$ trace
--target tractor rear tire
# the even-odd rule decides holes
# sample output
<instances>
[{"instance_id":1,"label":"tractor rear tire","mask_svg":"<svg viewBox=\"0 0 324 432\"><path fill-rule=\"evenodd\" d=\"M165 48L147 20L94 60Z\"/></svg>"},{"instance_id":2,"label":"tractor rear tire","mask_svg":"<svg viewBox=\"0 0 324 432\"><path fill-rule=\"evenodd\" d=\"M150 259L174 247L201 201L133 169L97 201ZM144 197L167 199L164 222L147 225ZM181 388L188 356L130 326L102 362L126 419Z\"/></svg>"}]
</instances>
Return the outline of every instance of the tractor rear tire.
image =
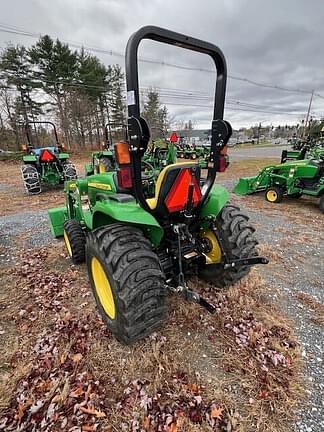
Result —
<instances>
[{"instance_id":1,"label":"tractor rear tire","mask_svg":"<svg viewBox=\"0 0 324 432\"><path fill-rule=\"evenodd\" d=\"M165 319L167 310L165 303L166 291L163 274L158 257L152 250L150 241L146 239L141 230L135 227L118 224L113 224L108 226L97 228L89 234L86 246L86 258L90 282L99 311L104 321L117 340L124 344L129 345L147 336L157 329Z\"/></svg>"},{"instance_id":2,"label":"tractor rear tire","mask_svg":"<svg viewBox=\"0 0 324 432\"><path fill-rule=\"evenodd\" d=\"M283 191L280 187L276 186L272 186L267 189L265 193L265 198L268 202L275 203L279 203L282 201L283 197Z\"/></svg>"},{"instance_id":3,"label":"tractor rear tire","mask_svg":"<svg viewBox=\"0 0 324 432\"><path fill-rule=\"evenodd\" d=\"M324 194L320 197L319 202L319 208L322 213L324 213Z\"/></svg>"},{"instance_id":4,"label":"tractor rear tire","mask_svg":"<svg viewBox=\"0 0 324 432\"><path fill-rule=\"evenodd\" d=\"M74 219L69 219L64 224L64 239L65 243L68 253L74 264L80 264L85 262L85 249L86 237L84 232L79 222Z\"/></svg>"},{"instance_id":5,"label":"tractor rear tire","mask_svg":"<svg viewBox=\"0 0 324 432\"><path fill-rule=\"evenodd\" d=\"M64 181L74 180L77 179L77 173L75 165L69 161L63 164L63 169Z\"/></svg>"},{"instance_id":6,"label":"tractor rear tire","mask_svg":"<svg viewBox=\"0 0 324 432\"><path fill-rule=\"evenodd\" d=\"M238 206L231 205L225 205L215 221L217 231L217 235L221 237L221 241L226 255L229 260L241 259L258 255L256 248L258 243L254 236L255 229L248 224L249 217L241 212ZM239 266L226 269L217 264L206 264L200 271L199 276L207 282L211 282L216 286L220 288L225 288L237 282L250 272L250 266Z\"/></svg>"},{"instance_id":7,"label":"tractor rear tire","mask_svg":"<svg viewBox=\"0 0 324 432\"><path fill-rule=\"evenodd\" d=\"M30 195L36 195L41 193L41 185L40 181L39 174L36 167L32 165L28 164L26 164L21 167L21 171L24 184L26 192Z\"/></svg>"}]
</instances>

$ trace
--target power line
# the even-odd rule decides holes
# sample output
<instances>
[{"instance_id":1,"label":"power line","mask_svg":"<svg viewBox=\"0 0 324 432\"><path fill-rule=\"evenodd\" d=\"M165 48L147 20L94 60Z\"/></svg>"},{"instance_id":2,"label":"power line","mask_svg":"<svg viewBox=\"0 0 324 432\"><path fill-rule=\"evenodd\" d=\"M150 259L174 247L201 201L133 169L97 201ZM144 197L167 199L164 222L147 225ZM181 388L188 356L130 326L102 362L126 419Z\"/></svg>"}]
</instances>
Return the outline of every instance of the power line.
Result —
<instances>
[{"instance_id":1,"label":"power line","mask_svg":"<svg viewBox=\"0 0 324 432\"><path fill-rule=\"evenodd\" d=\"M313 92L305 89L298 89L288 88L283 86L257 82L248 78L231 75L227 75L229 79L236 80L260 87L278 90L288 92L310 94ZM209 69L193 67L187 65L183 65L162 61L158 61L154 59L139 57L140 62L155 64L185 70L197 71L215 74L215 71ZM108 50L96 47L92 47L84 45L82 43L70 41L62 39L62 41L76 48L83 48L90 51L124 58L124 54L113 50ZM18 28L18 27L0 23L0 31L34 38L38 38L42 36L41 34L34 33ZM324 98L321 94L314 92L314 95L322 99Z\"/></svg>"}]
</instances>

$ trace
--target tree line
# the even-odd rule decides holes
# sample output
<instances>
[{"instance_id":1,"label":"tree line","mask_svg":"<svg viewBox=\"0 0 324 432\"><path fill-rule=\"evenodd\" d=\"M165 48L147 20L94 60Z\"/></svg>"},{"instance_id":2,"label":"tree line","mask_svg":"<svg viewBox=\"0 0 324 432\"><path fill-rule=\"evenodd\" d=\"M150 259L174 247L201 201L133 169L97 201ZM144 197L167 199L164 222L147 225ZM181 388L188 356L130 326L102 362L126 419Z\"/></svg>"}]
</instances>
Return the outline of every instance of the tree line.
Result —
<instances>
[{"instance_id":1,"label":"tree line","mask_svg":"<svg viewBox=\"0 0 324 432\"><path fill-rule=\"evenodd\" d=\"M95 56L83 50L79 51L72 50L69 45L45 35L29 48L21 45L9 45L0 53L0 148L13 149L19 149L21 144L25 142L22 125L28 121L50 120L57 124L62 139L67 147L98 147L104 138L104 127L109 122L123 124L126 120L125 90L124 77L121 67L117 64L106 66ZM166 107L161 105L158 92L151 88L145 96L143 111L143 115L154 128L166 129L168 125L168 113Z\"/></svg>"}]
</instances>

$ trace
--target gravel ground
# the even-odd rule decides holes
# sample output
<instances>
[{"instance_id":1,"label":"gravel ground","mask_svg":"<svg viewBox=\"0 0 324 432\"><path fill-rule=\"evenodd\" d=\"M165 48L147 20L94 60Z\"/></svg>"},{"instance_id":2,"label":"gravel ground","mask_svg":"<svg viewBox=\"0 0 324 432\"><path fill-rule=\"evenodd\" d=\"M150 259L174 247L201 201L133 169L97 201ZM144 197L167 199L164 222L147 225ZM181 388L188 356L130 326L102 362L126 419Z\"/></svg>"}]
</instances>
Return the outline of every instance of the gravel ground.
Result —
<instances>
[{"instance_id":1,"label":"gravel ground","mask_svg":"<svg viewBox=\"0 0 324 432\"><path fill-rule=\"evenodd\" d=\"M13 215L3 216L0 217L0 264L11 264L14 262L17 251L17 246L27 248L31 248L45 246L54 241L50 231L48 222L47 211L43 210L37 211L29 211Z\"/></svg>"},{"instance_id":2,"label":"gravel ground","mask_svg":"<svg viewBox=\"0 0 324 432\"><path fill-rule=\"evenodd\" d=\"M320 287L315 282L316 276L319 280L323 274L324 248L323 242L315 241L318 237L318 229L313 229L312 225L307 225L307 221L299 224L298 228L300 232L307 235L315 240L300 247L294 244L291 232L296 228L296 222L292 222L289 218L276 212L275 216L263 211L260 219L260 211L252 209L246 209L253 223L257 228L256 234L260 243L270 246L272 250L280 255L280 262L265 266L259 266L259 271L268 283L275 289L269 294L273 300L279 302L280 306L295 323L295 330L301 344L302 352L306 365L304 379L308 387L307 391L308 401L303 404L298 415L298 419L293 429L296 432L320 432L324 430L324 404L323 397L324 391L323 356L323 334L322 329L310 320L312 313L308 307L300 303L296 297L297 293L305 293L311 295L316 301L324 302L324 286ZM57 242L52 237L48 226L47 211L30 211L13 215L0 217L0 264L13 264L17 247L25 247L30 248L44 246ZM302 263L294 258L298 251L306 260ZM229 180L222 182L230 189L234 186L234 181ZM238 198L242 208L244 207L244 198ZM286 277L282 279L275 276L280 272ZM286 239L290 240L283 249L282 242Z\"/></svg>"},{"instance_id":3,"label":"gravel ground","mask_svg":"<svg viewBox=\"0 0 324 432\"><path fill-rule=\"evenodd\" d=\"M280 159L282 150L290 148L287 146L281 146L277 146L261 147L254 146L256 147L248 147L244 148L234 147L230 147L228 151L231 160L235 161L240 160L251 159L256 158L254 159L271 158L276 158Z\"/></svg>"}]
</instances>

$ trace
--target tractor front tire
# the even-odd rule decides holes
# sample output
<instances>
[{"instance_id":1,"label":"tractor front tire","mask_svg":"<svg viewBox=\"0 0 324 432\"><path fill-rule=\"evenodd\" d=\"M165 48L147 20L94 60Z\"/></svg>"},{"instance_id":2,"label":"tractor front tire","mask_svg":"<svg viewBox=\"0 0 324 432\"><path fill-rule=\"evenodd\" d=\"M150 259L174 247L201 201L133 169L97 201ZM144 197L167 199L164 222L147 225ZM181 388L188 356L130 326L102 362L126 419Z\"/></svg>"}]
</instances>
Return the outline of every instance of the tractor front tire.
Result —
<instances>
[{"instance_id":1,"label":"tractor front tire","mask_svg":"<svg viewBox=\"0 0 324 432\"><path fill-rule=\"evenodd\" d=\"M41 193L41 185L40 181L39 174L36 167L32 165L28 164L24 164L21 168L22 177L26 192L30 195L36 195Z\"/></svg>"},{"instance_id":2,"label":"tractor front tire","mask_svg":"<svg viewBox=\"0 0 324 432\"><path fill-rule=\"evenodd\" d=\"M71 219L64 222L64 239L65 243L68 253L74 264L80 264L85 262L85 249L86 237L84 232L79 222L75 219Z\"/></svg>"},{"instance_id":3,"label":"tractor front tire","mask_svg":"<svg viewBox=\"0 0 324 432\"><path fill-rule=\"evenodd\" d=\"M222 246L226 255L229 260L233 260L257 256L256 246L258 243L254 236L255 229L248 224L249 217L241 212L238 206L230 205L225 205L215 221L217 234L221 239ZM211 263L205 265L200 271L199 276L206 281L213 283L216 287L223 288L230 286L237 282L250 272L250 266L238 266L225 269L221 265ZM221 249L218 241L216 235L214 235L214 245L215 252L211 251L211 257L218 257L219 262L221 262ZM210 230L209 237L214 234Z\"/></svg>"},{"instance_id":4,"label":"tractor front tire","mask_svg":"<svg viewBox=\"0 0 324 432\"><path fill-rule=\"evenodd\" d=\"M135 227L118 224L113 224L108 226L97 228L89 234L86 246L86 258L90 282L99 311L104 321L117 340L124 344L129 345L147 336L157 329L165 319L167 309L165 304L166 290L164 283L164 275L161 269L158 257L152 250L150 242L146 239L141 230Z\"/></svg>"},{"instance_id":5,"label":"tractor front tire","mask_svg":"<svg viewBox=\"0 0 324 432\"><path fill-rule=\"evenodd\" d=\"M319 208L322 213L324 213L324 194L320 197L319 202Z\"/></svg>"},{"instance_id":6,"label":"tractor front tire","mask_svg":"<svg viewBox=\"0 0 324 432\"><path fill-rule=\"evenodd\" d=\"M267 189L265 193L265 198L268 202L275 203L279 203L282 201L283 197L283 191L280 187L274 186L272 186Z\"/></svg>"}]
</instances>

